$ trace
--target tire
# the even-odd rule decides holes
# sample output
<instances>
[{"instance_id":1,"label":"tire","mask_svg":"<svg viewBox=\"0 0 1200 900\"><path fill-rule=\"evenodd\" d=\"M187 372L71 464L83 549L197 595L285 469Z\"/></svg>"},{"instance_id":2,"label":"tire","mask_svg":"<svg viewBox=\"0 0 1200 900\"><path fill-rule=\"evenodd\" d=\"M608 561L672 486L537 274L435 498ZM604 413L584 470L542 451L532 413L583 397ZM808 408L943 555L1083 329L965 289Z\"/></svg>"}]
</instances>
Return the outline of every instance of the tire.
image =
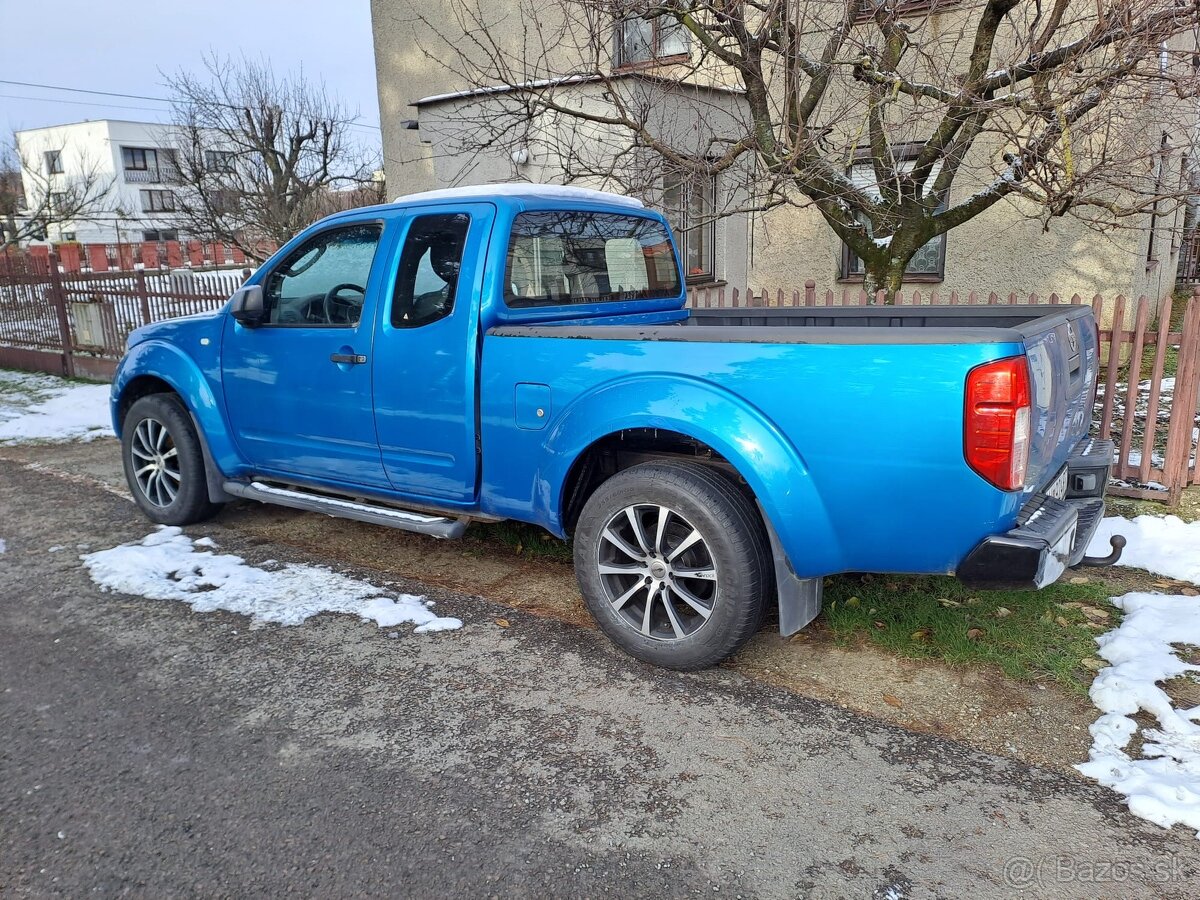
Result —
<instances>
[{"instance_id":1,"label":"tire","mask_svg":"<svg viewBox=\"0 0 1200 900\"><path fill-rule=\"evenodd\" d=\"M196 429L188 412L178 397L172 394L153 394L137 400L126 415L122 429L122 457L127 483L137 505L152 522L167 525L187 525L208 519L222 507L209 501L204 458Z\"/></svg>"},{"instance_id":2,"label":"tire","mask_svg":"<svg viewBox=\"0 0 1200 900\"><path fill-rule=\"evenodd\" d=\"M598 625L615 644L634 657L665 668L691 670L712 666L734 654L759 628L772 580L766 533L754 501L716 469L687 461L664 460L635 465L602 482L585 504L575 530L574 567L585 602Z\"/></svg>"}]
</instances>

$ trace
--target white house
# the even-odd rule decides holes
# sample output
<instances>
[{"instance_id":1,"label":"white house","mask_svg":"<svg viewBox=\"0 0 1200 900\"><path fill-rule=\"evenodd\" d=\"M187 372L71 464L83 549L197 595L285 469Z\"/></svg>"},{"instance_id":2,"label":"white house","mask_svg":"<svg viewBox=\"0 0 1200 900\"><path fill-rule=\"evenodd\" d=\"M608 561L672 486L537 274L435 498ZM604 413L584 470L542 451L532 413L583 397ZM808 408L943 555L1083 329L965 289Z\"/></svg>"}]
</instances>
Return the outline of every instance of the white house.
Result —
<instances>
[{"instance_id":1,"label":"white house","mask_svg":"<svg viewBox=\"0 0 1200 900\"><path fill-rule=\"evenodd\" d=\"M175 166L172 150L173 129L163 124L103 119L18 131L16 137L27 201L31 207L35 206L34 195L41 190L53 193L88 178L110 186L105 200L80 220L49 226L46 240L112 243L178 239L171 223L176 201L170 183Z\"/></svg>"}]
</instances>

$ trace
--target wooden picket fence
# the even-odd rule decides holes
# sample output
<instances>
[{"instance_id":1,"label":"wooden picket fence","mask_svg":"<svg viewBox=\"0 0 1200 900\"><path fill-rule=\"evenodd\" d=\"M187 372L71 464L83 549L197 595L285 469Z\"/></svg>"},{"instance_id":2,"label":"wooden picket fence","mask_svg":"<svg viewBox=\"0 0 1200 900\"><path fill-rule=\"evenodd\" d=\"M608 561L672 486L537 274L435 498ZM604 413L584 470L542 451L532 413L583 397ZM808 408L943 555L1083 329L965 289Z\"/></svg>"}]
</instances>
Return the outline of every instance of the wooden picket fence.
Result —
<instances>
[{"instance_id":1,"label":"wooden picket fence","mask_svg":"<svg viewBox=\"0 0 1200 900\"><path fill-rule=\"evenodd\" d=\"M898 294L896 306L1091 304L1097 322L1108 326L1100 328L1100 375L1094 419L1094 435L1117 442L1118 449L1111 474L1110 493L1177 504L1185 487L1199 483L1198 450L1197 407L1200 400L1200 284L1186 300L1178 301L1169 296L1157 302L1143 296L1132 302L1121 296L1109 301L1098 295L1088 300L1076 294L1067 299L1055 292L1044 298L1034 294L967 293L912 290ZM859 287L819 291L811 279L800 289L754 290L720 287L690 289L689 306L696 308L833 307L884 305L882 292L873 296Z\"/></svg>"}]
</instances>

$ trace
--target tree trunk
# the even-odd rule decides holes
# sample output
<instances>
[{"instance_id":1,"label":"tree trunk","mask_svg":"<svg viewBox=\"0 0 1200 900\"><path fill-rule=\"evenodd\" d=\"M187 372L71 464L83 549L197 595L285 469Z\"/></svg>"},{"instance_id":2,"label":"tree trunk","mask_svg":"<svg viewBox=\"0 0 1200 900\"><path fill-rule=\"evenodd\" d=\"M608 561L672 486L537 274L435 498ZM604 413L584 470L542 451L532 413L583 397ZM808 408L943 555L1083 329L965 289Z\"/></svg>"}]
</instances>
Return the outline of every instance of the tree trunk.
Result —
<instances>
[{"instance_id":1,"label":"tree trunk","mask_svg":"<svg viewBox=\"0 0 1200 900\"><path fill-rule=\"evenodd\" d=\"M890 253L884 253L873 259L864 259L864 284L870 296L869 302L873 304L878 302L878 294L883 291L883 305L895 305L899 296L909 258L901 260Z\"/></svg>"}]
</instances>

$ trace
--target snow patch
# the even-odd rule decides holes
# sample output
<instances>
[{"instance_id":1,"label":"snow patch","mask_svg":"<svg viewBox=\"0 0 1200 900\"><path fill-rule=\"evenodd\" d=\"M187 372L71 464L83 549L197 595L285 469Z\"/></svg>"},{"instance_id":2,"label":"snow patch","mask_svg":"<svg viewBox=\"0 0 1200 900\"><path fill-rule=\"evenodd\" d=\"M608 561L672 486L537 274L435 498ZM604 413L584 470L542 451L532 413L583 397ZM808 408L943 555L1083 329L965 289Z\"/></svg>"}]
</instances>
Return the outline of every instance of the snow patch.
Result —
<instances>
[{"instance_id":1,"label":"snow patch","mask_svg":"<svg viewBox=\"0 0 1200 900\"><path fill-rule=\"evenodd\" d=\"M1160 684L1178 676L1196 677L1200 666L1180 659L1179 648L1200 646L1200 598L1148 593L1131 593L1111 601L1126 613L1119 627L1097 638L1099 654L1112 665L1098 672L1089 694L1103 715L1089 728L1093 739L1088 762L1075 766L1081 773L1124 795L1132 813L1165 828L1178 824L1200 831L1200 707L1178 710ZM1141 710L1157 719L1157 727L1141 729L1142 749L1137 758L1129 756L1128 745L1140 728L1132 717Z\"/></svg>"},{"instance_id":2,"label":"snow patch","mask_svg":"<svg viewBox=\"0 0 1200 900\"><path fill-rule=\"evenodd\" d=\"M1110 517L1103 519L1088 547L1088 556L1107 556L1111 551L1109 536L1122 533L1128 541L1118 565L1145 569L1153 573L1200 585L1200 521L1188 523L1173 515L1162 516L1142 515L1132 520L1121 517Z\"/></svg>"},{"instance_id":3,"label":"snow patch","mask_svg":"<svg viewBox=\"0 0 1200 900\"><path fill-rule=\"evenodd\" d=\"M197 549L197 545L214 546L209 539L190 540L178 527L161 527L141 541L80 556L95 583L104 590L144 596L150 599L186 601L197 613L224 610L250 616L252 629L266 624L297 625L322 612L353 614L387 628L410 622L418 633L458 629L463 625L460 619L437 616L426 599L405 593L394 597L370 583L341 575L323 567L293 564L271 571L246 564L240 557Z\"/></svg>"},{"instance_id":4,"label":"snow patch","mask_svg":"<svg viewBox=\"0 0 1200 900\"><path fill-rule=\"evenodd\" d=\"M0 554L5 553L7 548L6 541L0 537Z\"/></svg>"},{"instance_id":5,"label":"snow patch","mask_svg":"<svg viewBox=\"0 0 1200 900\"><path fill-rule=\"evenodd\" d=\"M106 384L80 384L53 377L14 372L0 371L0 444L34 441L87 441L113 433L109 405L110 386Z\"/></svg>"}]
</instances>

